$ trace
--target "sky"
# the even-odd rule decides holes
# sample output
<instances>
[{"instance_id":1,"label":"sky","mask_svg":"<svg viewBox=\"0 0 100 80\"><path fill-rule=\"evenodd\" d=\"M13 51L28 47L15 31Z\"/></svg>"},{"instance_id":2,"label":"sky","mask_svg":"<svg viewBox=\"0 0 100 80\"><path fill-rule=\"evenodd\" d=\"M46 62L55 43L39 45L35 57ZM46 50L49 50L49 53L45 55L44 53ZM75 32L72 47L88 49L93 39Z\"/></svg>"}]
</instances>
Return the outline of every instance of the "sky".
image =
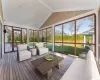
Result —
<instances>
[{"instance_id":1,"label":"sky","mask_svg":"<svg viewBox=\"0 0 100 80\"><path fill-rule=\"evenodd\" d=\"M82 18L84 19L76 20L76 26L78 26L81 22L81 25L77 33L77 34L82 33L91 29L89 26L91 24L91 20L90 20L86 18ZM70 22L68 23L67 23L63 25L64 27L64 33L69 34L70 36L70 34L74 34L74 29L74 25L71 26L73 27L72 30L73 32L71 33L71 31L69 29L71 24L69 24L74 22ZM58 25L56 28L56 30L61 32L62 31L61 26L62 28L62 25Z\"/></svg>"}]
</instances>

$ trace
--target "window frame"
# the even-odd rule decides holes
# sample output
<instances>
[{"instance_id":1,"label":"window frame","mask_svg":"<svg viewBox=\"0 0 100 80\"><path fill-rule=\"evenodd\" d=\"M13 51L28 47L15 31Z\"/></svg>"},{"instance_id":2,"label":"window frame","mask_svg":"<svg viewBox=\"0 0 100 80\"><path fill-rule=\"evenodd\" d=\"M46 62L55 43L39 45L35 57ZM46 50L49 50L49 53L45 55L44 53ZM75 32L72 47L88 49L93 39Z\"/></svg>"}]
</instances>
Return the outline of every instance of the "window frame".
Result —
<instances>
[{"instance_id":1,"label":"window frame","mask_svg":"<svg viewBox=\"0 0 100 80\"><path fill-rule=\"evenodd\" d=\"M79 44L86 44L84 43L77 43L76 40L76 21L90 16L94 16L94 38L95 42L94 43L90 43L90 45L94 45L94 54L96 57L96 14L94 14L96 13L92 14L78 18L70 21L59 24L54 26L54 47L55 45L55 43L61 43L62 45L63 46L63 45L64 43L67 44L74 44L75 46L74 51L74 55L76 55L76 45ZM75 31L74 40L75 38L74 43L72 42L67 42L63 42L63 34L64 24L72 22L74 21L74 26L75 30L74 33ZM55 27L60 26L58 25L62 25L62 42L56 42L55 39ZM62 49L63 50L63 47L62 46ZM62 54L64 52L62 51ZM55 52L55 47L54 49Z\"/></svg>"}]
</instances>

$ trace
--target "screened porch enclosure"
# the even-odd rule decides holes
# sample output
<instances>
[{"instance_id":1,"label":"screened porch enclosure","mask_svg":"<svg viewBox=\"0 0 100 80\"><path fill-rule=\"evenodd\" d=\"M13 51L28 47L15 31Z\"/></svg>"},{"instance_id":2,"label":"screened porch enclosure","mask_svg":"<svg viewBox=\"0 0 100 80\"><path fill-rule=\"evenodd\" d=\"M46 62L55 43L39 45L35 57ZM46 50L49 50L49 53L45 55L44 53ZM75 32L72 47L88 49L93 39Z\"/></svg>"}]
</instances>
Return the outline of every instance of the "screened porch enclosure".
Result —
<instances>
[{"instance_id":1,"label":"screened porch enclosure","mask_svg":"<svg viewBox=\"0 0 100 80\"><path fill-rule=\"evenodd\" d=\"M96 27L95 18L96 20L95 14L93 14L77 19L67 22L59 24L49 27L43 29L35 30L29 29L27 33L27 29L23 28L13 27L5 26L6 31L5 36L5 52L17 51L15 50L17 50L16 45L19 44L34 42L33 43L37 42L41 42L45 44L43 45L48 48L49 48L49 51L53 51L65 54L77 55L77 57L80 53L85 52L87 52L90 48L96 55ZM29 42L27 40L28 37L29 41ZM29 36L26 35L29 34Z\"/></svg>"},{"instance_id":2,"label":"screened porch enclosure","mask_svg":"<svg viewBox=\"0 0 100 80\"><path fill-rule=\"evenodd\" d=\"M77 55L77 57L80 53L85 52L87 52L90 48L95 54L95 35L96 37L95 33L95 29L96 31L95 26L95 15L91 15L89 16L88 16L78 19L68 22L60 24L61 25L56 25L55 28L55 36L54 34L55 41L54 41L55 43L54 50L58 52L61 52L65 54Z\"/></svg>"},{"instance_id":3,"label":"screened porch enclosure","mask_svg":"<svg viewBox=\"0 0 100 80\"><path fill-rule=\"evenodd\" d=\"M39 42L45 43L44 44L44 46L48 48L49 48L50 51L52 51L53 44L52 43L52 27L50 27L45 29L39 30Z\"/></svg>"},{"instance_id":4,"label":"screened porch enclosure","mask_svg":"<svg viewBox=\"0 0 100 80\"><path fill-rule=\"evenodd\" d=\"M55 52L59 52L64 54L68 54L75 55L79 56L80 53L87 52L90 48L94 53L95 55L96 53L95 47L96 45L96 36L95 32L96 32L95 14L91 14L93 15L90 15L74 20L60 24L54 26L54 30L51 30L52 33L50 35L50 31L47 31L51 28L47 28L39 30L39 42L42 42L47 45L45 46L47 47L51 50L53 50L53 47ZM52 31L54 31L54 35L53 33ZM53 40L52 38L54 38L54 42ZM52 26L51 29L53 29ZM49 35L51 36L48 36Z\"/></svg>"}]
</instances>

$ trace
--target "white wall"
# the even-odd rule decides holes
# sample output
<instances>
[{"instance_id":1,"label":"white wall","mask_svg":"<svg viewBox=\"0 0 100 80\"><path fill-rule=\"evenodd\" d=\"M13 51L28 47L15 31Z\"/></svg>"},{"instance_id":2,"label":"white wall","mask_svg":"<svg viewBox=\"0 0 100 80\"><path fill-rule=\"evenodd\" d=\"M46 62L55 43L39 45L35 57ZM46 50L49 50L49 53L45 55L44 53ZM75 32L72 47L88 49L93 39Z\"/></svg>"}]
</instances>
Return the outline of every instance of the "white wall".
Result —
<instances>
[{"instance_id":1,"label":"white wall","mask_svg":"<svg viewBox=\"0 0 100 80\"><path fill-rule=\"evenodd\" d=\"M2 57L4 54L4 34L3 29L4 31L4 26L2 24Z\"/></svg>"},{"instance_id":2,"label":"white wall","mask_svg":"<svg viewBox=\"0 0 100 80\"><path fill-rule=\"evenodd\" d=\"M0 61L1 59L2 55L1 57L2 53L2 31L1 33L2 25L0 21Z\"/></svg>"},{"instance_id":3,"label":"white wall","mask_svg":"<svg viewBox=\"0 0 100 80\"><path fill-rule=\"evenodd\" d=\"M2 26L2 58L4 54L4 38L3 27L4 29L3 24L4 24L1 16L0 15L0 19Z\"/></svg>"},{"instance_id":4,"label":"white wall","mask_svg":"<svg viewBox=\"0 0 100 80\"><path fill-rule=\"evenodd\" d=\"M37 30L37 28L36 28L32 26L33 27L28 26L20 25L7 22L5 22L4 25L12 26L24 28Z\"/></svg>"},{"instance_id":5,"label":"white wall","mask_svg":"<svg viewBox=\"0 0 100 80\"><path fill-rule=\"evenodd\" d=\"M98 54L99 66L100 64L100 34L98 34L98 44L99 42L98 47ZM98 26L98 32L100 32L100 9L99 7L98 18L98 24L99 28Z\"/></svg>"}]
</instances>

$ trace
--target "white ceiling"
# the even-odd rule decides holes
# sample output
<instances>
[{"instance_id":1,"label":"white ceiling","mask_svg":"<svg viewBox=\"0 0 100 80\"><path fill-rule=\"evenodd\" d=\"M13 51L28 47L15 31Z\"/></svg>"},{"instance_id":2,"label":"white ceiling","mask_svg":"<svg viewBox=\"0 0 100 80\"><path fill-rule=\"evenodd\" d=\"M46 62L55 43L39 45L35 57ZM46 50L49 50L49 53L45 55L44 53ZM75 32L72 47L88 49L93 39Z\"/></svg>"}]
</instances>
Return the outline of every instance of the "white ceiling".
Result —
<instances>
[{"instance_id":1,"label":"white ceiling","mask_svg":"<svg viewBox=\"0 0 100 80\"><path fill-rule=\"evenodd\" d=\"M5 23L14 24L22 25L32 27L39 28L47 18L52 12L46 7L42 4L36 0L2 0L3 5L2 3L3 9L3 15L5 22Z\"/></svg>"},{"instance_id":2,"label":"white ceiling","mask_svg":"<svg viewBox=\"0 0 100 80\"><path fill-rule=\"evenodd\" d=\"M93 9L97 8L97 5L99 0L2 0L3 14L3 16L5 21L4 22L8 24L9 26L9 24L13 24L13 25L15 24L24 26L31 27L38 29L51 14L53 12L65 11L80 10L84 10Z\"/></svg>"},{"instance_id":3,"label":"white ceiling","mask_svg":"<svg viewBox=\"0 0 100 80\"><path fill-rule=\"evenodd\" d=\"M63 11L67 11L80 10L84 10L93 9L97 8L97 5L99 0L42 0L43 2L49 6L52 10L56 12Z\"/></svg>"}]
</instances>

